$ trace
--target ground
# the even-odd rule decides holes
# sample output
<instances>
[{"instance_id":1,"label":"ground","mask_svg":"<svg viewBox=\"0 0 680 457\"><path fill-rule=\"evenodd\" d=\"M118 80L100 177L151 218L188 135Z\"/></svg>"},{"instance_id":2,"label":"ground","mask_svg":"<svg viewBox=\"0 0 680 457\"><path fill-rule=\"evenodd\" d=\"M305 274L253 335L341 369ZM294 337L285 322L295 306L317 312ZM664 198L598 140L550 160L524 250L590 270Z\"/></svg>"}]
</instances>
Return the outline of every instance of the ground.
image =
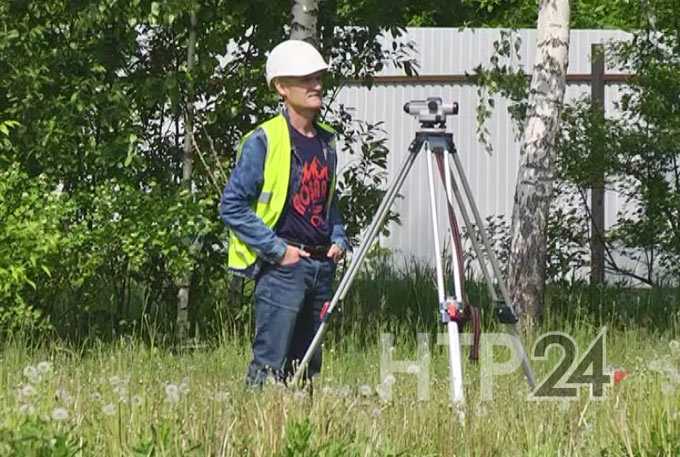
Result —
<instances>
[{"instance_id":1,"label":"ground","mask_svg":"<svg viewBox=\"0 0 680 457\"><path fill-rule=\"evenodd\" d=\"M418 399L416 370L381 377L381 349L378 343L358 344L349 337L326 342L323 372L311 394L270 384L261 393L244 389L243 380L249 356L248 336L221 339L203 348L178 353L150 342L127 337L112 343L83 343L76 347L63 343L36 344L21 340L8 341L0 351L0 455L115 456L124 455L269 456L607 456L680 455L680 346L671 330L660 334L643 329L606 329L606 368L612 379L601 399L591 398L589 386L580 386L578 398L528 400L529 390L520 370L494 378L491 398L482 398L479 364L465 363L465 404L457 415L449 405L447 347L436 345L433 334L430 339L430 360L427 398ZM530 351L540 335L557 329L574 338L580 355L602 329L582 324L563 329L545 328L526 338L525 345ZM417 355L415 334L395 331L393 360L412 360L415 368ZM560 349L550 350L548 360L532 360L539 381L545 381L561 359ZM501 348L494 360L500 364L509 353Z\"/></svg>"}]
</instances>

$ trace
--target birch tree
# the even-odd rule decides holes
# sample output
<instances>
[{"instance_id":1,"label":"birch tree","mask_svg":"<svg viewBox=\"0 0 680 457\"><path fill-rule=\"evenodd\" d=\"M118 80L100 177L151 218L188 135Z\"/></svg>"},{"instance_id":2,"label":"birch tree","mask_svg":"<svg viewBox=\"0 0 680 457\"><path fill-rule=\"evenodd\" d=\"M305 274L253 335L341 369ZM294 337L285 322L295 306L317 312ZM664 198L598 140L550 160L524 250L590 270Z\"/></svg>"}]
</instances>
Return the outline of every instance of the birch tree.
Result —
<instances>
[{"instance_id":1,"label":"birch tree","mask_svg":"<svg viewBox=\"0 0 680 457\"><path fill-rule=\"evenodd\" d=\"M318 38L317 27L319 7L319 0L294 0L292 8L292 14L290 38L305 41L318 46Z\"/></svg>"},{"instance_id":2,"label":"birch tree","mask_svg":"<svg viewBox=\"0 0 680 457\"><path fill-rule=\"evenodd\" d=\"M568 0L540 0L537 26L537 51L530 88L526 124L515 193L512 220L512 235L509 280L512 302L519 306L527 324L540 317L542 311L545 285L546 249L546 229L553 186L553 159L555 144L564 97L568 62L570 7Z\"/></svg>"},{"instance_id":3,"label":"birch tree","mask_svg":"<svg viewBox=\"0 0 680 457\"><path fill-rule=\"evenodd\" d=\"M182 175L182 184L187 187L188 191L192 192L192 183L193 161L194 155L193 150L194 96L192 84L190 78L189 88L184 110L184 137L183 152ZM188 315L191 281L191 271L185 271L178 280L177 311L177 335L180 341L186 338L189 327ZM197 21L196 12L192 10L190 13L190 30L187 45L187 73L191 74L194 63L194 59L196 43L196 31Z\"/></svg>"}]
</instances>

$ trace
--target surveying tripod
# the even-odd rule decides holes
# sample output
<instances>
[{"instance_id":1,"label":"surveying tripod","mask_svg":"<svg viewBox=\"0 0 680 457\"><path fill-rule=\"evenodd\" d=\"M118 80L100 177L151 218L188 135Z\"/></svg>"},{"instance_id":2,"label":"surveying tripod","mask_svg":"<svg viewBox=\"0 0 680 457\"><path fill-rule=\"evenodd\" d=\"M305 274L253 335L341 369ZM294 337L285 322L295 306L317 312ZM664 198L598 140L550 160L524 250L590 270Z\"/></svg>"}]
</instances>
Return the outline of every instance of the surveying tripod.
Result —
<instances>
[{"instance_id":1,"label":"surveying tripod","mask_svg":"<svg viewBox=\"0 0 680 457\"><path fill-rule=\"evenodd\" d=\"M437 290L441 323L447 325L450 377L452 402L457 403L463 402L463 387L458 324L463 317L465 303L462 243L454 209L456 203L470 234L470 238L499 321L508 326L515 350L520 357L525 376L531 389L535 386L534 377L516 327L518 319L511 304L509 293L502 277L498 261L492 249L455 147L452 134L446 132L446 116L458 114L458 103L444 104L440 98L429 98L424 101L412 101L404 105L405 112L418 118L421 126L409 148L409 152L394 181L388 189L361 244L353 255L349 266L342 278L331 301L324 306L321 325L293 377L293 386L297 384L310 359L320 344L329 320L337 306L345 297L407 176L422 149L426 152L434 246ZM440 177L444 184L451 227L451 253L453 273L453 297L446 294L440 244L436 203L433 158L437 161ZM475 221L484 249L480 246L464 202L465 195ZM454 178L454 166L459 176L464 195ZM489 262L499 290L499 296L485 257Z\"/></svg>"}]
</instances>

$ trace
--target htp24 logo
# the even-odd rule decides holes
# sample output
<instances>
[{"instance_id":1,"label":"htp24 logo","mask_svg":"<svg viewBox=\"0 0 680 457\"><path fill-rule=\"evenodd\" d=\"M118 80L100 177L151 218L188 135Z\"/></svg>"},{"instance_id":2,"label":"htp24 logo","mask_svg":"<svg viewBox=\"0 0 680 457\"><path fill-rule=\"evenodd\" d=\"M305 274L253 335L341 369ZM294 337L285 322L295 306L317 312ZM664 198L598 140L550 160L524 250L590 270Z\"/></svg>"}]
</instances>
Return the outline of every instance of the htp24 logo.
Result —
<instances>
[{"instance_id":1,"label":"htp24 logo","mask_svg":"<svg viewBox=\"0 0 680 457\"><path fill-rule=\"evenodd\" d=\"M607 388L614 383L614 373L609 371L606 358L606 326L589 343L581 352L578 343L570 334L562 332L550 332L540 335L527 355L534 366L541 364L550 364L548 371L528 394L529 400L566 400L579 398L579 388L587 387L591 398L596 400L605 398ZM514 373L522 367L523 350L518 337L505 333L483 333L480 338L479 379L481 401L492 400L496 380L500 377ZM377 388L384 399L391 399L392 387L396 381L394 373L405 373L417 376L417 394L419 400L428 400L430 396L430 361L429 334L418 333L417 360L394 360L393 334L383 333L381 337L380 383ZM472 334L460 334L460 341L463 346L472 344ZM445 332L437 336L437 345L448 345L448 337ZM498 360L496 356L501 348L508 348L511 356ZM463 372L463 383L470 386L470 382ZM551 360L552 355L558 356L556 361Z\"/></svg>"}]
</instances>

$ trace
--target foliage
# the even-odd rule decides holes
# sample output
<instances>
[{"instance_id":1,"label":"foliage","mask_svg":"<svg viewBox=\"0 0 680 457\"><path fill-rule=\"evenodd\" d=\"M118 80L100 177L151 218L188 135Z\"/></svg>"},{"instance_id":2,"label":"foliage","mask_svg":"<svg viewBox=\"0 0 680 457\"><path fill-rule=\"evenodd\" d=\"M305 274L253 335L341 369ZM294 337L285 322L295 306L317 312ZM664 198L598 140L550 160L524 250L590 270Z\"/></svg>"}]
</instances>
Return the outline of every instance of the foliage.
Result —
<instances>
[{"instance_id":1,"label":"foliage","mask_svg":"<svg viewBox=\"0 0 680 457\"><path fill-rule=\"evenodd\" d=\"M16 428L12 430L0 427L0 453L17 457L71 457L79 455L82 446L72 434L67 431L54 430L49 422L38 418L27 418Z\"/></svg>"},{"instance_id":2,"label":"foliage","mask_svg":"<svg viewBox=\"0 0 680 457\"><path fill-rule=\"evenodd\" d=\"M490 59L491 68L487 68L480 64L474 70L471 80L477 87L477 92L479 103L476 108L477 134L478 141L483 145L488 153L492 154L492 147L489 139L490 133L485 124L490 117L495 106L495 101L494 97L499 95L509 100L508 111L515 124L516 139L520 139L526 118L529 82L523 68L514 64L520 57L521 38L514 30L501 30L500 39L494 42L494 51Z\"/></svg>"},{"instance_id":3,"label":"foliage","mask_svg":"<svg viewBox=\"0 0 680 457\"><path fill-rule=\"evenodd\" d=\"M633 75L618 106L622 115L602 120L589 109L587 100L578 102L565 112L565 127L562 132L559 167L562 178L574 182L584 194L594 171L604 172L607 177L607 186L618 193L628 203L617 217L617 222L606 235L607 247L606 264L611 271L631 277L651 285L659 285L669 281L676 283L680 277L680 229L675 222L680 216L680 201L677 197L680 187L678 161L680 157L676 139L680 131L680 121L678 103L680 95L680 61L678 57L680 42L677 32L677 18L671 12L671 2L658 1L649 3L646 15L650 19L643 30L635 33L632 41L613 44L608 51L612 63ZM640 272L626 266L611 253L614 249L628 257L628 264L643 265ZM592 157L592 148L598 148L602 154Z\"/></svg>"},{"instance_id":4,"label":"foliage","mask_svg":"<svg viewBox=\"0 0 680 457\"><path fill-rule=\"evenodd\" d=\"M587 8L586 2L576 2L572 11L576 21L604 21L624 28L641 27L630 42L614 43L609 46L610 65L635 75L623 90L625 94L618 106L622 113L620 118L601 119L591 108L587 97L564 107L562 119L563 124L558 141L557 170L558 188L570 188L570 209L565 213L557 201L553 203L551 220L561 220L562 226L552 224L549 229L549 251L558 252L548 262L549 276L556 277L556 260L562 267L557 270L579 268L587 265L584 248L590 239L590 230L579 217L589 218L587 196L595 172L604 172L607 176L607 188L618 192L628 203L626 210L617 216L617 224L603 236L606 242L605 260L609 271L656 286L666 281L677 281L680 261L678 249L679 232L674 221L678 219L678 153L673 138L677 138L678 67L677 15L673 15L672 2L660 0L628 6L626 2L614 2L611 6ZM521 136L525 118L528 82L522 70L512 63L519 59L520 42L514 31L502 31L488 67L480 66L475 69L473 79L477 85L480 102L477 108L478 137L490 153L489 130L484 126L494 107L494 95L509 99L508 110L515 123L517 138ZM641 13L625 18L621 15L627 6ZM557 250L556 244L571 245L571 252ZM629 267L636 264L645 266L641 272ZM596 147L602 154L591 154ZM595 19L605 13L609 18Z\"/></svg>"},{"instance_id":5,"label":"foliage","mask_svg":"<svg viewBox=\"0 0 680 457\"><path fill-rule=\"evenodd\" d=\"M37 347L20 340L2 345L3 374L0 385L0 455L48 455L90 456L133 455L316 456L358 455L407 457L460 454L501 455L514 448L517 455L591 455L606 449L610 455L677 455L680 394L680 346L676 340L680 321L675 294L666 304L671 310L663 314L658 301L643 297L649 291L640 291L640 304L631 299L631 291L615 291L621 295L608 295L604 305L625 312L635 307L641 314L619 322L593 320L593 314L578 314L584 299L562 287L550 293L564 304L564 314L552 314L553 320L522 339L527 348L543 333L558 329L571 335L582 353L603 324L607 326L606 363L630 373L620 384L605 387L605 397L595 402L585 391L577 398L531 402L519 366L511 373L493 377L492 400L480 397L480 367L464 359L466 440L451 440L451 430L460 425L449 404L448 351L436 335L447 333L435 319L417 324L398 320L383 323L395 306L406 310L408 301L396 294L389 298L387 309L378 316L373 302L363 304L372 311L373 320L355 320L353 329L324 344L324 369L314 385L313 397L273 384L256 393L243 387L249 338L224 339L219 346L179 354L126 336L109 345L94 340L78 346L55 341ZM380 396L378 389L383 383L378 370L381 357L380 333L394 334L393 360L407 367L418 358L416 332L429 332L429 399L417 401L417 377L411 373L394 373L391 400ZM561 362L560 350L555 350L547 360L530 360L540 382ZM426 310L436 307L436 294L426 297ZM365 341L354 337L362 326L369 336ZM647 319L666 320L665 330ZM69 451L63 455L54 451L60 447ZM496 362L502 363L507 359L499 353ZM503 427L504 434L488 433Z\"/></svg>"},{"instance_id":6,"label":"foliage","mask_svg":"<svg viewBox=\"0 0 680 457\"><path fill-rule=\"evenodd\" d=\"M178 278L190 277L192 283L191 304L225 302L219 295L225 281L226 233L215 209L235 158L236 146L241 136L278 109L276 96L266 86L263 73L266 51L285 38L289 7L288 2L200 1L195 2L131 0L96 3L50 0L39 3L13 2L0 3L0 118L17 120L0 124L0 163L3 168L21 170L33 198L50 189L61 189L60 199L48 202L52 211L61 210L59 215L44 214L56 239L44 238L43 242L59 252L49 281L38 281L30 294L11 286L32 307L63 318L62 331L84 328L80 317L100 313L120 331L120 320L152 315L164 322L172 322ZM398 38L401 28L368 21L363 28L345 29L337 27L348 20L341 9L328 4L320 21L322 52L333 59L334 70L326 85L329 105L327 120L334 120L332 101L346 78L369 81L387 60L397 65L408 59L408 44L399 44L387 52L380 45L386 31ZM348 150L355 151L360 161L346 170L341 198L347 224L357 233L381 195L386 151L378 131L346 116L334 119L348 125L339 129ZM195 147L191 186L182 185L183 145L186 135ZM187 44L192 10L197 18L195 64L187 70ZM184 132L184 116L189 104L195 109L194 132ZM26 268L12 258L16 278ZM14 239L6 248L14 249Z\"/></svg>"},{"instance_id":7,"label":"foliage","mask_svg":"<svg viewBox=\"0 0 680 457\"><path fill-rule=\"evenodd\" d=\"M42 321L40 312L32 307L24 298L44 284L48 282L59 265L58 258L61 244L66 241L62 228L62 223L72 210L60 192L50 187L44 175L30 179L18 166L14 165L0 172L0 230L0 334L7 332L11 333L40 327L45 328L46 322Z\"/></svg>"}]
</instances>

